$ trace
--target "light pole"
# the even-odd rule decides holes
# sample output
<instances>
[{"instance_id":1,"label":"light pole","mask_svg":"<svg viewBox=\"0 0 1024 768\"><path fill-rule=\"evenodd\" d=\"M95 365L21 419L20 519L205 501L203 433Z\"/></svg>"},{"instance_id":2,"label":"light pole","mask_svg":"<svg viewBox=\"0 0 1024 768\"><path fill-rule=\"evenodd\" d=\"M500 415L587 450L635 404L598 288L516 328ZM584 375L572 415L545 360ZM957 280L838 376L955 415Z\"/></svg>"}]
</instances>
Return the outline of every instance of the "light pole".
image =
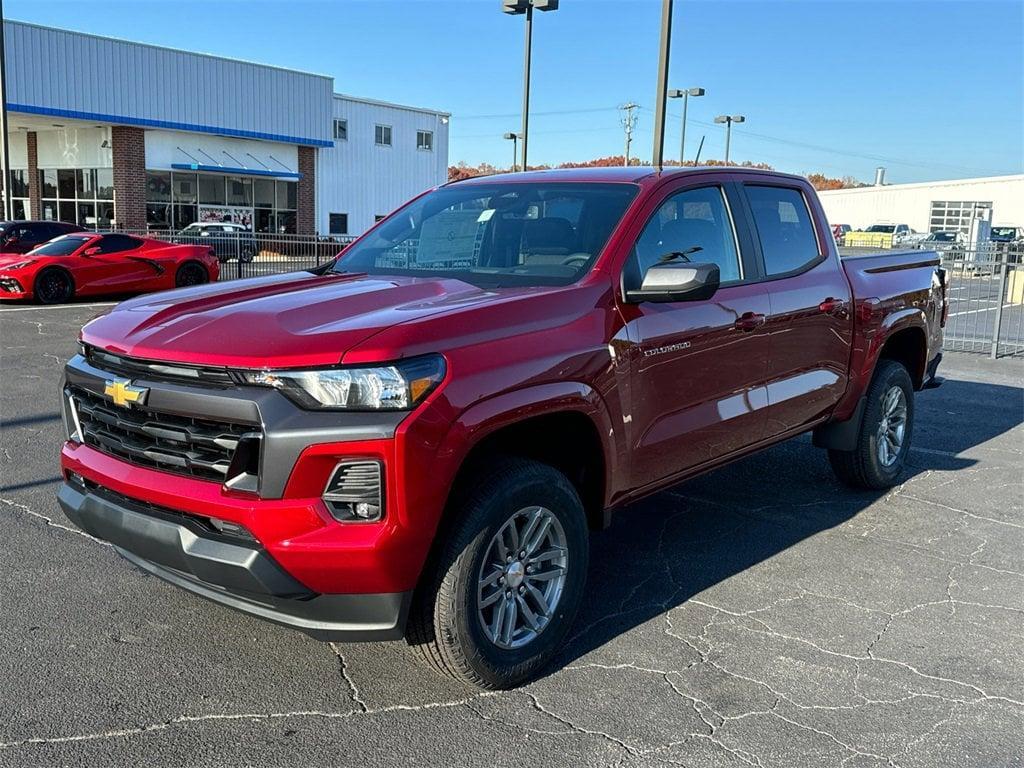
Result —
<instances>
[{"instance_id":1,"label":"light pole","mask_svg":"<svg viewBox=\"0 0 1024 768\"><path fill-rule=\"evenodd\" d=\"M504 139L513 141L513 162L510 170L514 173L517 169L517 160L518 156L517 143L521 136L522 135L514 132L506 132L503 136Z\"/></svg>"},{"instance_id":2,"label":"light pole","mask_svg":"<svg viewBox=\"0 0 1024 768\"><path fill-rule=\"evenodd\" d=\"M559 0L502 0L502 9L504 13L512 15L525 15L524 76L521 138L522 148L521 166L525 172L527 169L527 157L529 101L532 36L532 14L534 9L542 11L553 11L558 9Z\"/></svg>"},{"instance_id":3,"label":"light pole","mask_svg":"<svg viewBox=\"0 0 1024 768\"><path fill-rule=\"evenodd\" d=\"M703 96L706 92L704 88L698 87L683 90L679 89L670 90L668 94L669 98L683 98L683 107L681 127L680 158L680 166L684 165L685 157L685 137L687 116L688 100L689 96L698 97Z\"/></svg>"},{"instance_id":4,"label":"light pole","mask_svg":"<svg viewBox=\"0 0 1024 768\"><path fill-rule=\"evenodd\" d=\"M734 123L745 123L745 116L739 115L721 115L714 118L714 122L719 124L726 123L726 135L725 158L725 163L729 164L729 158L731 135L731 125Z\"/></svg>"},{"instance_id":5,"label":"light pole","mask_svg":"<svg viewBox=\"0 0 1024 768\"><path fill-rule=\"evenodd\" d=\"M673 0L663 0L660 36L659 62L654 124L653 151L652 163L654 167L660 169L663 160L666 100L668 89L668 77Z\"/></svg>"},{"instance_id":6,"label":"light pole","mask_svg":"<svg viewBox=\"0 0 1024 768\"><path fill-rule=\"evenodd\" d=\"M8 129L6 69L4 23L2 0L0 0L0 172L2 172L3 186L3 219L8 221L13 218L13 202L11 198L11 188L10 159ZM26 210L26 216L30 217L31 213Z\"/></svg>"}]
</instances>

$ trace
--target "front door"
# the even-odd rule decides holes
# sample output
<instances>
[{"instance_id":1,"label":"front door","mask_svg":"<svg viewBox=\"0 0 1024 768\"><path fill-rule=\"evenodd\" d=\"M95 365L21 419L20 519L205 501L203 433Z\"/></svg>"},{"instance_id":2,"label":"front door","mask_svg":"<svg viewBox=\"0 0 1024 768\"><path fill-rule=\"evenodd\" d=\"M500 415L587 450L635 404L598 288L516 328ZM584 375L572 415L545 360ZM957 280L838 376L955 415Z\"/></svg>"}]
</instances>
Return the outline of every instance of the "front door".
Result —
<instances>
[{"instance_id":1,"label":"front door","mask_svg":"<svg viewBox=\"0 0 1024 768\"><path fill-rule=\"evenodd\" d=\"M625 425L632 449L632 489L638 489L684 471L704 465L763 439L766 400L767 342L764 325L770 306L764 287L754 280L741 253L740 242L750 243L746 232L738 239L729 199L736 192L718 185L683 188L669 194L644 227L626 263L623 278L627 283L641 279L647 268L674 253L693 262L713 262L719 266L722 285L711 299L699 301L623 304L626 343L619 345L629 357L629 392Z\"/></svg>"}]
</instances>

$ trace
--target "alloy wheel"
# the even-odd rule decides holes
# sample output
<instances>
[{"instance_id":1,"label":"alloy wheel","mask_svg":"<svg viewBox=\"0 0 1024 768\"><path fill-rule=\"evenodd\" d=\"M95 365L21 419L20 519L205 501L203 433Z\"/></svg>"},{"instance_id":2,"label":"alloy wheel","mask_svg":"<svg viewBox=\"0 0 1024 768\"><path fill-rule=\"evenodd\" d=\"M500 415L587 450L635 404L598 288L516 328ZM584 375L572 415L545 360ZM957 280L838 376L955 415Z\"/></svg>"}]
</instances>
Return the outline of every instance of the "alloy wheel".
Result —
<instances>
[{"instance_id":1,"label":"alloy wheel","mask_svg":"<svg viewBox=\"0 0 1024 768\"><path fill-rule=\"evenodd\" d=\"M898 459L901 453L905 437L907 418L907 403L904 391L900 386L892 386L885 394L882 399L882 416L876 434L877 456L880 463L886 467L891 467Z\"/></svg>"}]
</instances>

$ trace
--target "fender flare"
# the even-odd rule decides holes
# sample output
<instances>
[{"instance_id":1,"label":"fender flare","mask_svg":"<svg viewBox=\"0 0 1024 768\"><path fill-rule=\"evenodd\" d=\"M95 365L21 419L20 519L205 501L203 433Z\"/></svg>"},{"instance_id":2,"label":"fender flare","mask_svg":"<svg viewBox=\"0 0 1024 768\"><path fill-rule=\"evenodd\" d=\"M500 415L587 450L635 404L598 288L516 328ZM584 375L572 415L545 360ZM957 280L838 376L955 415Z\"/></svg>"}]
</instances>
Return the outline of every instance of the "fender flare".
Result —
<instances>
[{"instance_id":1,"label":"fender flare","mask_svg":"<svg viewBox=\"0 0 1024 768\"><path fill-rule=\"evenodd\" d=\"M604 461L604 492L603 505L607 507L612 478L616 473L618 466L618 456L614 440L614 432L607 406L599 393L587 384L574 381L566 381L532 385L504 392L475 403L462 411L449 428L436 455L448 457L454 464L453 480L463 465L467 456L488 436L503 428L535 417L568 412L580 413L592 421L597 432Z\"/></svg>"}]
</instances>

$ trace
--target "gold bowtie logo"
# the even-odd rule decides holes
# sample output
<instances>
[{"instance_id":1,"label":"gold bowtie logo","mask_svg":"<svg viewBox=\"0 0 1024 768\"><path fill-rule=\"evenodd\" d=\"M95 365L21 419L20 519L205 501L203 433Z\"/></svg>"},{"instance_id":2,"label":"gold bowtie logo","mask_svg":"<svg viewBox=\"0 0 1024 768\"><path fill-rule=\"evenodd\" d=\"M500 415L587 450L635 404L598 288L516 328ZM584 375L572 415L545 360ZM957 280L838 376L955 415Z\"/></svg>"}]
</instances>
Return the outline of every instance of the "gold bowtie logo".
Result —
<instances>
[{"instance_id":1,"label":"gold bowtie logo","mask_svg":"<svg viewBox=\"0 0 1024 768\"><path fill-rule=\"evenodd\" d=\"M133 403L140 405L144 403L148 389L141 387L132 386L129 380L109 380L105 382L104 394L109 397L114 404L121 407L127 407Z\"/></svg>"}]
</instances>

